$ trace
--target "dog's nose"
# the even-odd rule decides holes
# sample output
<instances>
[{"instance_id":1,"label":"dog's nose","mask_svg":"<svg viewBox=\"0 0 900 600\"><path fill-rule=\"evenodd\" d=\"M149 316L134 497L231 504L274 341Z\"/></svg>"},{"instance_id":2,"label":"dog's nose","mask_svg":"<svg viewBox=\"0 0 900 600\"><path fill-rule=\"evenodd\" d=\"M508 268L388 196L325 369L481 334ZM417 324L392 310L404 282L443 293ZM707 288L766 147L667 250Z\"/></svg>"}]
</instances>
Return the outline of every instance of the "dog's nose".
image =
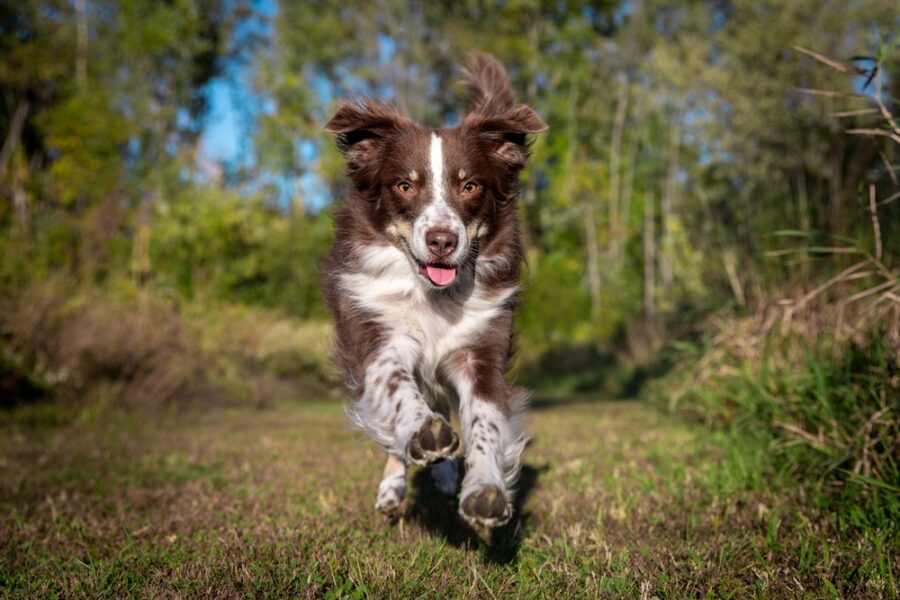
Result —
<instances>
[{"instance_id":1,"label":"dog's nose","mask_svg":"<svg viewBox=\"0 0 900 600\"><path fill-rule=\"evenodd\" d=\"M435 258L440 259L445 258L454 252L457 246L458 240L458 236L450 231L435 229L427 232L426 237L426 243L430 252Z\"/></svg>"}]
</instances>

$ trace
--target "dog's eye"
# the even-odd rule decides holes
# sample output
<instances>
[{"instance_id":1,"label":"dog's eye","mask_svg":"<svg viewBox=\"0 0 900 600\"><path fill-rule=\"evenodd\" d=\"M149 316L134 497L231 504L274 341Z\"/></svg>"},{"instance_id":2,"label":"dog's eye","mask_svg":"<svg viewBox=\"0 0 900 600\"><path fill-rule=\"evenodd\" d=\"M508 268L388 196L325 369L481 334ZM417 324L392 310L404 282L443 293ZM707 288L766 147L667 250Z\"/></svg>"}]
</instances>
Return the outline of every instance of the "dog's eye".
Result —
<instances>
[{"instance_id":1,"label":"dog's eye","mask_svg":"<svg viewBox=\"0 0 900 600\"><path fill-rule=\"evenodd\" d=\"M472 181L468 181L463 187L463 191L470 194L478 190L479 186L476 182Z\"/></svg>"},{"instance_id":2,"label":"dog's eye","mask_svg":"<svg viewBox=\"0 0 900 600\"><path fill-rule=\"evenodd\" d=\"M409 182L403 181L397 184L396 183L396 188L402 193L406 194L412 192L412 186Z\"/></svg>"}]
</instances>

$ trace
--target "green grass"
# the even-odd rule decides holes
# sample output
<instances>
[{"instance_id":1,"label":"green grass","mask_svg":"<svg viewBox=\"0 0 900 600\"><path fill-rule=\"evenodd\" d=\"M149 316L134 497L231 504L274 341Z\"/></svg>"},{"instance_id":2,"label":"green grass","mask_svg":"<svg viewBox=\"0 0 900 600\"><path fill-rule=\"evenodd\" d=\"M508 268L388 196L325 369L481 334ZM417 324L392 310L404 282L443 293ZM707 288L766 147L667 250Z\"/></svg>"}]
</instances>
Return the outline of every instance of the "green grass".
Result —
<instances>
[{"instance_id":1,"label":"green grass","mask_svg":"<svg viewBox=\"0 0 900 600\"><path fill-rule=\"evenodd\" d=\"M372 508L383 455L365 438L350 430L338 403L284 403L261 409L246 408L173 414L152 419L113 412L56 426L7 412L0 438L0 593L6 597L246 596L285 597L891 597L897 593L899 544L896 529L849 529L760 460L765 448L752 441L674 421L638 402L596 402L573 398L537 409L532 422L533 442L525 452L518 517L488 540L480 539L457 519L455 500L439 495L424 470L413 471L404 519L390 526Z\"/></svg>"},{"instance_id":2,"label":"green grass","mask_svg":"<svg viewBox=\"0 0 900 600\"><path fill-rule=\"evenodd\" d=\"M868 531L895 530L900 519L900 456L897 444L900 432L900 367L884 333L875 330L861 341L810 347L801 340L777 335L760 356L744 357L732 355L727 343L703 350L699 355L682 362L674 374L653 384L649 395L679 413L759 448L758 454L730 460L736 466L743 460L759 463L746 465L745 480L770 471L785 487L792 481L801 487L808 502L833 515L841 528Z\"/></svg>"}]
</instances>

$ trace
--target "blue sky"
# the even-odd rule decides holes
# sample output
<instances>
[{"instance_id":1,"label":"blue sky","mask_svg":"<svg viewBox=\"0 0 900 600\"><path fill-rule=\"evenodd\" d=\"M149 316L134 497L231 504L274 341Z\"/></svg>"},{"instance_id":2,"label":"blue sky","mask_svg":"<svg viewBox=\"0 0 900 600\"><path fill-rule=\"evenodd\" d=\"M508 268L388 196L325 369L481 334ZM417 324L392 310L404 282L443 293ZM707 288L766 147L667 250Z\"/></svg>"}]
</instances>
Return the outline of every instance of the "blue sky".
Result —
<instances>
[{"instance_id":1,"label":"blue sky","mask_svg":"<svg viewBox=\"0 0 900 600\"><path fill-rule=\"evenodd\" d=\"M200 140L201 156L214 160L229 163L237 162L243 152L238 137L243 127L242 118L238 111L235 96L240 93L240 89L232 89L237 85L222 78L217 78L209 84L208 89L210 103L209 114Z\"/></svg>"},{"instance_id":2,"label":"blue sky","mask_svg":"<svg viewBox=\"0 0 900 600\"><path fill-rule=\"evenodd\" d=\"M209 110L200 143L202 156L227 163L239 163L253 158L247 154L252 151L252 147L242 141L252 132L253 118L257 112L259 103L251 88L254 64L251 62L245 65L235 64L229 65L221 76L214 79L207 86ZM261 18L246 21L234 32L237 38L251 33L271 37L272 29L268 22L276 17L278 8L276 0L253 0L253 7Z\"/></svg>"},{"instance_id":3,"label":"blue sky","mask_svg":"<svg viewBox=\"0 0 900 600\"><path fill-rule=\"evenodd\" d=\"M212 80L207 86L209 109L200 140L200 164L220 163L236 167L254 167L256 158L253 142L255 119L265 108L265 100L255 94L252 86L254 63L230 67L223 75ZM310 167L310 171L305 174L296 182L280 176L260 173L257 181L250 185L251 190L264 183L275 183L281 191L278 201L285 206L297 197L302 198L309 209L318 210L330 201L327 189L313 169L318 158L318 150L314 144L298 142L298 151L302 161ZM277 14L277 4L275 0L255 0L254 7L265 19L273 19ZM256 21L248 24L247 28L255 28L255 32L271 36L271 27L263 22Z\"/></svg>"},{"instance_id":4,"label":"blue sky","mask_svg":"<svg viewBox=\"0 0 900 600\"><path fill-rule=\"evenodd\" d=\"M250 62L243 65L234 65L208 84L209 111L200 140L200 164L221 163L234 167L246 167L252 169L255 165L255 152L253 141L255 117L267 109L265 99L255 95L252 84L254 64ZM318 210L331 201L328 188L314 170L319 157L319 148L311 141L297 140L297 153L308 171L295 182L283 177L261 173L249 189L254 190L258 185L275 183L281 191L278 203L286 205L297 197L302 198L309 209ZM238 30L237 35L250 31L268 36L272 34L271 22L278 14L278 0L254 0L253 6L263 19L245 24L245 31ZM382 35L379 39L379 62L383 67L391 63L395 50L394 39ZM313 79L313 88L324 106L334 98L330 82L324 79Z\"/></svg>"}]
</instances>

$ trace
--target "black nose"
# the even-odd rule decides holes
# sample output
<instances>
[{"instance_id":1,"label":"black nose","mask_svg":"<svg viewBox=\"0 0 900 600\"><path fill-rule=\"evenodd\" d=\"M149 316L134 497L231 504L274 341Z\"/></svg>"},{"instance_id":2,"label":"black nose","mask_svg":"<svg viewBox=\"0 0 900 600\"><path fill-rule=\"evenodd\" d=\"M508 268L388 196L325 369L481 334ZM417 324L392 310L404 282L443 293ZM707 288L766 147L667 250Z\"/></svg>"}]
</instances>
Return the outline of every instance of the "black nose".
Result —
<instances>
[{"instance_id":1,"label":"black nose","mask_svg":"<svg viewBox=\"0 0 900 600\"><path fill-rule=\"evenodd\" d=\"M427 232L426 237L426 243L431 254L438 259L442 259L453 253L457 246L458 240L458 236L450 231L435 229Z\"/></svg>"}]
</instances>

